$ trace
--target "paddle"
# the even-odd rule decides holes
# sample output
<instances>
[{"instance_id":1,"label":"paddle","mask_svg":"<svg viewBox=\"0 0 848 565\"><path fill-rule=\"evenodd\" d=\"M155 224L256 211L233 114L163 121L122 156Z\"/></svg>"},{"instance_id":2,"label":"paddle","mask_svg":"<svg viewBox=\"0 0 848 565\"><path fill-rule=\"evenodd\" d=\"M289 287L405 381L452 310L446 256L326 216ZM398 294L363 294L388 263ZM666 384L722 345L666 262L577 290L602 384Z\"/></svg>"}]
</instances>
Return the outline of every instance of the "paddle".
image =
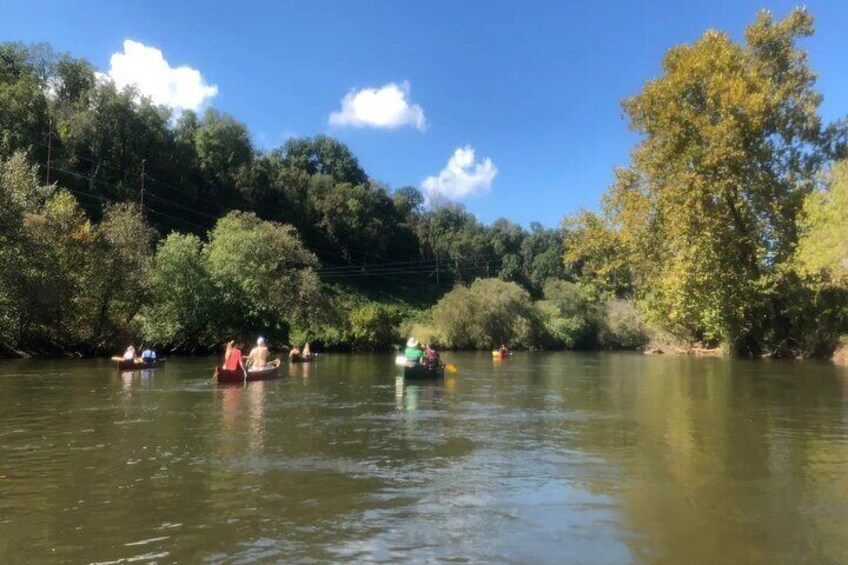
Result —
<instances>
[{"instance_id":1,"label":"paddle","mask_svg":"<svg viewBox=\"0 0 848 565\"><path fill-rule=\"evenodd\" d=\"M446 363L444 365L445 369L449 371L451 373L456 373L458 370L456 366L452 364Z\"/></svg>"}]
</instances>

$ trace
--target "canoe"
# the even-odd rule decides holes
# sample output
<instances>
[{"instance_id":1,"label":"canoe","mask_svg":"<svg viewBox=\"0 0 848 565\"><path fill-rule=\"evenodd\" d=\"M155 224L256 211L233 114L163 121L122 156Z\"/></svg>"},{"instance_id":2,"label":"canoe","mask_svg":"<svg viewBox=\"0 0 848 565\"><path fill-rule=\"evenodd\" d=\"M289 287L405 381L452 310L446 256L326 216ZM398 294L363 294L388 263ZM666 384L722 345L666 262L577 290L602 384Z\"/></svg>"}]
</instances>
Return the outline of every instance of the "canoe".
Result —
<instances>
[{"instance_id":1,"label":"canoe","mask_svg":"<svg viewBox=\"0 0 848 565\"><path fill-rule=\"evenodd\" d=\"M508 353L504 354L499 351L495 350L496 351L492 351L492 358L495 360L504 360L508 359L509 355Z\"/></svg>"},{"instance_id":2,"label":"canoe","mask_svg":"<svg viewBox=\"0 0 848 565\"><path fill-rule=\"evenodd\" d=\"M130 371L152 369L164 367L165 359L160 359L151 363L145 362L141 363L137 363L133 361L129 361L123 360L118 362L117 366L120 371Z\"/></svg>"},{"instance_id":3,"label":"canoe","mask_svg":"<svg viewBox=\"0 0 848 565\"><path fill-rule=\"evenodd\" d=\"M216 367L214 373L214 378L220 383L241 383L245 381L244 372L239 368L232 371L224 369L220 367ZM270 380L278 377L278 367L271 367L260 371L248 371L246 381Z\"/></svg>"},{"instance_id":4,"label":"canoe","mask_svg":"<svg viewBox=\"0 0 848 565\"><path fill-rule=\"evenodd\" d=\"M404 365L404 379L415 380L433 379L444 378L444 365L429 366L422 364L418 364L414 365Z\"/></svg>"},{"instance_id":5,"label":"canoe","mask_svg":"<svg viewBox=\"0 0 848 565\"><path fill-rule=\"evenodd\" d=\"M315 354L311 354L307 356L304 356L300 354L297 354L290 357L290 362L294 363L311 362L315 356Z\"/></svg>"}]
</instances>

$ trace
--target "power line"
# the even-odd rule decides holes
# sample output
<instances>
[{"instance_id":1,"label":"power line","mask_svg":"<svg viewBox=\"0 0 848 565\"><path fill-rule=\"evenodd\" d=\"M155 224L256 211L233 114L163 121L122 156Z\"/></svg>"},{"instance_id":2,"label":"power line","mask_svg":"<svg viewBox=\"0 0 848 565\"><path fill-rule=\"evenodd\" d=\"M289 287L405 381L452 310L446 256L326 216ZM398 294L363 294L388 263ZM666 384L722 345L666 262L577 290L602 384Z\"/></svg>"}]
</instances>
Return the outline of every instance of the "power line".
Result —
<instances>
[{"instance_id":1,"label":"power line","mask_svg":"<svg viewBox=\"0 0 848 565\"><path fill-rule=\"evenodd\" d=\"M437 279L441 260L439 256L434 259L423 259L374 263L352 264L349 258L331 249L313 242L309 247L325 256L331 255L340 259L344 265L332 265L315 269L323 277L343 278L348 277L381 276L407 274L408 276L432 273L434 266ZM182 188L146 174L146 159L142 159L140 178L140 200L142 213L144 212L145 178L164 186L172 188L184 194L188 194ZM220 218L197 209L155 194L148 194L149 197L186 212L216 221ZM493 253L466 258L454 259L453 271L459 272L470 269L460 267L459 262L469 260L479 263L471 267L482 268L479 262L486 261L486 268L498 268L498 264L491 264L488 258L499 258L500 254ZM55 167L55 169L82 179L121 191L117 186L90 176ZM151 213L206 231L209 226L204 226L151 209ZM191 195L195 199L227 211L233 210L225 205L197 195ZM126 177L129 173L125 170L103 164L103 160L97 161L78 156L80 158L98 166L104 166L122 174ZM259 209L243 206L244 210L263 214ZM52 128L48 140L48 153L51 153ZM410 266L403 269L403 265Z\"/></svg>"},{"instance_id":2,"label":"power line","mask_svg":"<svg viewBox=\"0 0 848 565\"><path fill-rule=\"evenodd\" d=\"M358 278L366 276L381 278L387 280L422 286L430 286L433 284L426 281L422 281L418 275L432 273L432 268L418 270L410 269L403 269L389 270L378 273L364 272L366 273L341 273L327 277L331 280L348 280L352 278ZM117 203L103 196L88 192L66 188L70 192L85 197L95 199L102 202L109 203ZM171 220L202 229L203 227L152 209L148 209L148 212ZM79 177L86 178L82 175L61 169L56 169ZM87 177L91 180L100 184L106 184L101 181ZM324 278L317 269L315 273Z\"/></svg>"},{"instance_id":3,"label":"power line","mask_svg":"<svg viewBox=\"0 0 848 565\"><path fill-rule=\"evenodd\" d=\"M175 217L153 209L148 208L148 212L194 228L198 228L205 231L207 228L184 219ZM118 187L109 184L103 181L71 171L57 167L53 167L58 171L110 188L118 189ZM118 202L103 196L92 193L64 187L63 188L73 193L100 200L107 203L117 204Z\"/></svg>"}]
</instances>

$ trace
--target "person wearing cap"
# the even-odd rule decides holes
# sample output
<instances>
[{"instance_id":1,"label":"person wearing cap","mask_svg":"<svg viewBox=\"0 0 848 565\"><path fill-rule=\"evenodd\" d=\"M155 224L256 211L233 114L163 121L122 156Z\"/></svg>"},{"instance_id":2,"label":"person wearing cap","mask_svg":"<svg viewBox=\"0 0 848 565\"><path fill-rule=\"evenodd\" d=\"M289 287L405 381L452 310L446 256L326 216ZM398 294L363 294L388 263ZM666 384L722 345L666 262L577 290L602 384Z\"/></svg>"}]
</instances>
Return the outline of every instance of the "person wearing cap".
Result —
<instances>
[{"instance_id":1,"label":"person wearing cap","mask_svg":"<svg viewBox=\"0 0 848 565\"><path fill-rule=\"evenodd\" d=\"M259 337L257 340L257 345L252 349L247 358L245 364L248 368L249 371L259 371L264 370L272 366L279 366L280 362L279 359L275 360L270 363L267 361L270 354L269 350L263 337Z\"/></svg>"},{"instance_id":2,"label":"person wearing cap","mask_svg":"<svg viewBox=\"0 0 848 565\"><path fill-rule=\"evenodd\" d=\"M406 344L406 348L404 354L407 359L408 363L416 363L420 362L424 352L420 349L418 341L414 337L410 337Z\"/></svg>"}]
</instances>

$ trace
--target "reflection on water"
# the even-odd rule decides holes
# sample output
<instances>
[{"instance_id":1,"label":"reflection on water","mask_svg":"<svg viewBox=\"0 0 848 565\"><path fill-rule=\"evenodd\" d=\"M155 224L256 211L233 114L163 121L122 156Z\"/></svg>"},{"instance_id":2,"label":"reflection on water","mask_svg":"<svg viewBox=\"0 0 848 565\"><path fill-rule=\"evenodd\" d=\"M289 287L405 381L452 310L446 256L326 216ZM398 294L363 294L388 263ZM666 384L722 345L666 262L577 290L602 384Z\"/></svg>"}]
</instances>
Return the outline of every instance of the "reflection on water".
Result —
<instances>
[{"instance_id":1,"label":"reflection on water","mask_svg":"<svg viewBox=\"0 0 848 565\"><path fill-rule=\"evenodd\" d=\"M5 362L0 382L0 563L60 562L443 561L538 563L589 562L595 563L848 562L848 389L848 370L811 363L773 363L613 354L525 354L494 364L488 354L454 354L451 360L461 371L439 382L403 382L390 356L322 356L321 363L289 365L288 378L224 386L208 382L213 360L169 360L168 369L117 374L112 366L91 361Z\"/></svg>"}]
</instances>

